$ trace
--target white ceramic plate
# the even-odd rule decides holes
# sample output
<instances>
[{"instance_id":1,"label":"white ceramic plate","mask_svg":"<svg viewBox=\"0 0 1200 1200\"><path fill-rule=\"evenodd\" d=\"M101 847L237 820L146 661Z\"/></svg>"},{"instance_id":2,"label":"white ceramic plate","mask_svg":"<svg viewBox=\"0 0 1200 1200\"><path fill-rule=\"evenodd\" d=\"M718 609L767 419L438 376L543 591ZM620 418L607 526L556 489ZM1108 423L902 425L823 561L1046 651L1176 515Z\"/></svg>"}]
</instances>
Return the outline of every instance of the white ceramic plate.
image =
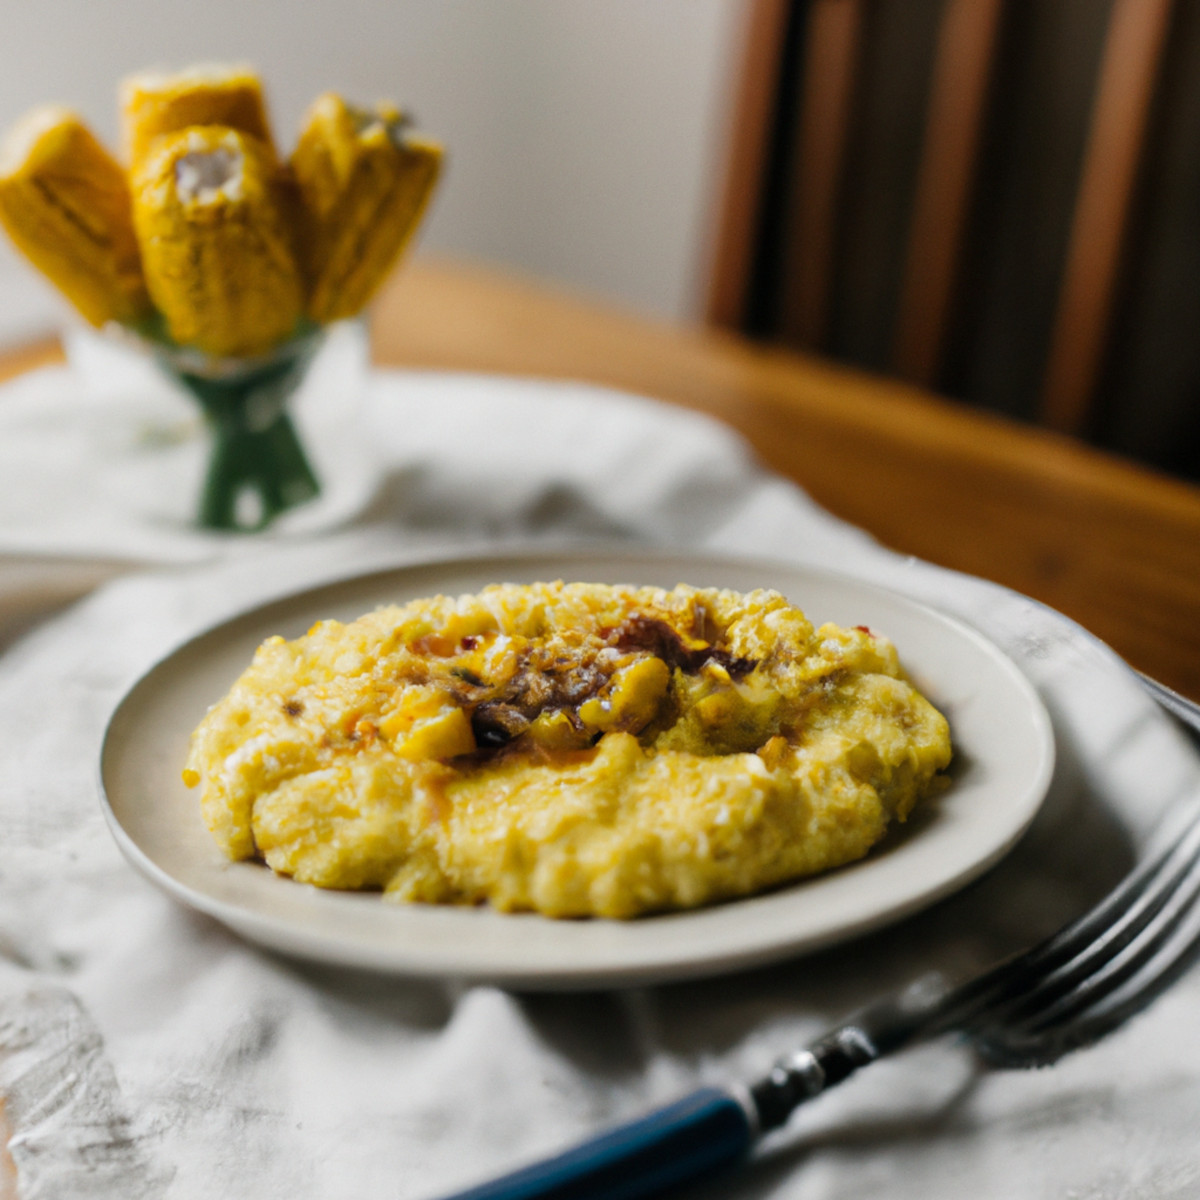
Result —
<instances>
[{"instance_id":1,"label":"white ceramic plate","mask_svg":"<svg viewBox=\"0 0 1200 1200\"><path fill-rule=\"evenodd\" d=\"M149 879L172 895L263 946L315 960L403 975L487 980L528 989L616 986L720 973L804 953L906 916L955 890L996 862L1024 832L1047 792L1055 745L1048 716L1028 681L996 647L966 626L896 594L841 576L788 565L705 556L620 554L538 554L443 561L379 572L308 590L241 615L173 651L134 686L113 713L102 750L101 775L108 820L122 851ZM350 620L379 605L435 594L475 591L489 583L555 579L778 589L816 621L869 625L891 637L915 682L948 716L956 749L952 786L859 863L769 893L692 912L619 921L561 921L530 914L504 915L488 909L393 905L374 894L331 892L278 877L260 863L226 861L201 822L197 797L179 779L190 732L249 662L256 646L268 635L301 635L318 617Z\"/></svg>"}]
</instances>

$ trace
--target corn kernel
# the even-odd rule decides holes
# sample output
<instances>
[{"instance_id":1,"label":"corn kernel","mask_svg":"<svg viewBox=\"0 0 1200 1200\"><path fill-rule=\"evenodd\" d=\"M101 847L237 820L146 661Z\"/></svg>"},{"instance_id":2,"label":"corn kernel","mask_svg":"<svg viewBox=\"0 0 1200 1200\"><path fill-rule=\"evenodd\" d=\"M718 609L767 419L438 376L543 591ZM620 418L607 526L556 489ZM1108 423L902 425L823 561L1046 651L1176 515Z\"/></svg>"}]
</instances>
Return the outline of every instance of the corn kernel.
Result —
<instances>
[{"instance_id":1,"label":"corn kernel","mask_svg":"<svg viewBox=\"0 0 1200 1200\"><path fill-rule=\"evenodd\" d=\"M393 746L394 751L400 757L412 760L433 759L444 759L470 753L477 748L469 719L462 708L450 707L431 717L418 721L404 739Z\"/></svg>"},{"instance_id":2,"label":"corn kernel","mask_svg":"<svg viewBox=\"0 0 1200 1200\"><path fill-rule=\"evenodd\" d=\"M715 692L699 700L695 706L696 713L702 724L709 728L721 727L731 721L740 706L734 693L728 690Z\"/></svg>"},{"instance_id":3,"label":"corn kernel","mask_svg":"<svg viewBox=\"0 0 1200 1200\"><path fill-rule=\"evenodd\" d=\"M579 718L589 727L607 732L616 729L639 730L653 719L670 683L671 673L666 663L657 657L646 657L614 673L607 696L592 698L579 707Z\"/></svg>"},{"instance_id":4,"label":"corn kernel","mask_svg":"<svg viewBox=\"0 0 1200 1200\"><path fill-rule=\"evenodd\" d=\"M447 697L438 689L430 687L412 687L403 692L402 704L380 722L379 728L384 737L390 741L412 729L418 722L440 714L447 706Z\"/></svg>"},{"instance_id":5,"label":"corn kernel","mask_svg":"<svg viewBox=\"0 0 1200 1200\"><path fill-rule=\"evenodd\" d=\"M757 752L759 757L769 769L775 770L783 766L787 755L791 747L787 739L781 735L774 735Z\"/></svg>"},{"instance_id":6,"label":"corn kernel","mask_svg":"<svg viewBox=\"0 0 1200 1200\"><path fill-rule=\"evenodd\" d=\"M527 736L537 745L548 750L562 750L579 748L587 743L588 735L578 729L566 713L560 710L541 712L531 724Z\"/></svg>"}]
</instances>

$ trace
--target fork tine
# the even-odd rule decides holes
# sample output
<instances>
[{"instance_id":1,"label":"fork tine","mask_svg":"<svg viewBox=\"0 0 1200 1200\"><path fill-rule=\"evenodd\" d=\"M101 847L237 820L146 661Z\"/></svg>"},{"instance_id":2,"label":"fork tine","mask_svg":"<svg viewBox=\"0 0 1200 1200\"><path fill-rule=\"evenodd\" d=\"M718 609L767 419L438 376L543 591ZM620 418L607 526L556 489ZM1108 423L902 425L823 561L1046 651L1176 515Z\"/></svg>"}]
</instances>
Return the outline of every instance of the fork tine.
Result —
<instances>
[{"instance_id":1,"label":"fork tine","mask_svg":"<svg viewBox=\"0 0 1200 1200\"><path fill-rule=\"evenodd\" d=\"M1200 958L1200 905L1196 904L1197 894L1194 890L1178 907L1182 910L1165 936L1159 939L1156 948L1132 969L1114 973L1101 988L1093 989L1068 1011L1049 1015L1032 1027L1006 1027L999 1023L974 1034L974 1043L985 1058L995 1066L1020 1067L1049 1065L1067 1052L1087 1046L1111 1032L1148 1005Z\"/></svg>"},{"instance_id":2,"label":"fork tine","mask_svg":"<svg viewBox=\"0 0 1200 1200\"><path fill-rule=\"evenodd\" d=\"M1138 872L1138 887L1118 889L1130 902L1127 911L1118 911L1111 925L1093 930L1094 938L1079 945L1077 955L1062 961L1058 952L1041 956L1036 948L1026 961L1012 963L1018 969L1003 977L967 1013L959 1012L953 1024L973 1038L984 1056L997 1065L1020 1066L1048 1064L1067 1051L1095 1040L1148 1003L1187 966L1200 934L1200 821L1193 812L1179 834L1164 840L1165 849L1147 859L1148 870ZM1099 911L1113 908L1107 900L1079 921L1061 941L1076 947L1076 930L1095 926ZM1051 966L1043 975L1036 973L1038 963Z\"/></svg>"},{"instance_id":3,"label":"fork tine","mask_svg":"<svg viewBox=\"0 0 1200 1200\"><path fill-rule=\"evenodd\" d=\"M1174 923L1181 919L1200 888L1200 819L1195 819L1180 839L1151 860L1152 870L1141 874L1137 886L1120 896L1121 904L1103 903L1105 925L1095 909L1078 924L1081 928L1057 947L1054 954L1038 955L988 996L983 1018L991 1025L1032 1026L1037 1020L1078 1011L1087 1004L1087 997L1098 993L1102 980L1111 980L1111 987L1120 982L1119 975L1131 973L1169 933ZM964 1016L964 1023L974 1026L973 1019Z\"/></svg>"},{"instance_id":4,"label":"fork tine","mask_svg":"<svg viewBox=\"0 0 1200 1200\"><path fill-rule=\"evenodd\" d=\"M1196 905L1197 893L1192 893L1190 910L1181 915L1179 920L1153 957L1143 964L1142 969L1102 998L1094 1001L1084 1016L1089 1023L1106 1022L1105 1028L1111 1028L1137 1011L1193 966L1196 954L1200 949L1200 905Z\"/></svg>"},{"instance_id":5,"label":"fork tine","mask_svg":"<svg viewBox=\"0 0 1200 1200\"><path fill-rule=\"evenodd\" d=\"M1107 993L1115 990L1155 957L1161 946L1170 939L1176 927L1186 920L1200 892L1200 859L1194 858L1186 870L1171 875L1158 890L1153 915L1140 922L1136 932L1122 931L1120 936L1099 941L1094 949L1068 965L1070 969L1059 972L1061 980L1048 981L1047 987L1033 991L1024 1012L1004 1018L1009 1024L1035 1029L1080 1012Z\"/></svg>"},{"instance_id":6,"label":"fork tine","mask_svg":"<svg viewBox=\"0 0 1200 1200\"><path fill-rule=\"evenodd\" d=\"M1005 961L957 990L930 1031L970 1028L977 1019L999 1011L1006 1004L1018 1004L1050 979L1076 978L1081 972L1057 977L1055 972L1069 972L1072 962L1082 962L1092 948L1103 941L1111 955L1120 937L1127 943L1162 906L1172 889L1170 883L1200 851L1200 804L1174 807L1159 829L1141 863L1103 900L1058 932L1037 945Z\"/></svg>"}]
</instances>

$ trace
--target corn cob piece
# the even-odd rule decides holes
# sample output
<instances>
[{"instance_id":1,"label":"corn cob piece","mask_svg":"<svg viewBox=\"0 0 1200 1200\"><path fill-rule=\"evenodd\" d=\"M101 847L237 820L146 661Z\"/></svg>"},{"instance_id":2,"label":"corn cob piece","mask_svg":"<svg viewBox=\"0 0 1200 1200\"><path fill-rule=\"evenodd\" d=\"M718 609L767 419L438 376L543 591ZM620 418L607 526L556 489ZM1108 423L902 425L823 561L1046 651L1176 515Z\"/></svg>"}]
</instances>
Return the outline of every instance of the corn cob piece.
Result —
<instances>
[{"instance_id":1,"label":"corn cob piece","mask_svg":"<svg viewBox=\"0 0 1200 1200\"><path fill-rule=\"evenodd\" d=\"M309 286L308 315L320 324L354 315L366 305L405 249L424 213L441 169L442 147L407 133L402 113L390 105L379 104L374 110L355 109L334 93L326 93L313 104L289 163L302 201L303 257Z\"/></svg>"},{"instance_id":2,"label":"corn cob piece","mask_svg":"<svg viewBox=\"0 0 1200 1200\"><path fill-rule=\"evenodd\" d=\"M158 137L192 127L212 125L230 128L249 134L274 151L260 80L250 68L239 66L201 65L176 74L142 73L125 79L120 86L124 147L132 167L136 169Z\"/></svg>"},{"instance_id":3,"label":"corn cob piece","mask_svg":"<svg viewBox=\"0 0 1200 1200\"><path fill-rule=\"evenodd\" d=\"M88 321L98 327L110 321L134 323L148 315L151 308L143 279L132 220L131 199L124 171L73 112L54 105L35 109L14 127L0 153L0 221L19 250L54 283Z\"/></svg>"},{"instance_id":4,"label":"corn cob piece","mask_svg":"<svg viewBox=\"0 0 1200 1200\"><path fill-rule=\"evenodd\" d=\"M175 341L221 357L251 356L267 352L293 332L302 313L303 293L278 177L279 168L268 148L255 138L235 130L206 125L163 136L133 178L134 219L150 293Z\"/></svg>"}]
</instances>

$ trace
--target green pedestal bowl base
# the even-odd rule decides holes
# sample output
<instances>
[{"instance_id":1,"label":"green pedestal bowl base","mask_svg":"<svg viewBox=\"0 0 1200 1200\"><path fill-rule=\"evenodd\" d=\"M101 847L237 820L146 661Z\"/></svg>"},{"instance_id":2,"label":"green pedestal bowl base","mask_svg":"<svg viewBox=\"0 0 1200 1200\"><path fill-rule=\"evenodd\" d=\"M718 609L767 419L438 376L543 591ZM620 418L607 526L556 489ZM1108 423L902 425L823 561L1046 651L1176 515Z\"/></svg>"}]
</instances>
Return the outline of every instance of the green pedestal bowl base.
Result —
<instances>
[{"instance_id":1,"label":"green pedestal bowl base","mask_svg":"<svg viewBox=\"0 0 1200 1200\"><path fill-rule=\"evenodd\" d=\"M251 532L263 529L284 512L316 497L321 489L287 409L287 403L303 379L320 340L316 335L292 340L267 358L244 363L228 362L206 366L193 357L160 350L157 356L163 369L186 390L202 409L211 438L210 455L198 513L199 526L218 531Z\"/></svg>"}]
</instances>

